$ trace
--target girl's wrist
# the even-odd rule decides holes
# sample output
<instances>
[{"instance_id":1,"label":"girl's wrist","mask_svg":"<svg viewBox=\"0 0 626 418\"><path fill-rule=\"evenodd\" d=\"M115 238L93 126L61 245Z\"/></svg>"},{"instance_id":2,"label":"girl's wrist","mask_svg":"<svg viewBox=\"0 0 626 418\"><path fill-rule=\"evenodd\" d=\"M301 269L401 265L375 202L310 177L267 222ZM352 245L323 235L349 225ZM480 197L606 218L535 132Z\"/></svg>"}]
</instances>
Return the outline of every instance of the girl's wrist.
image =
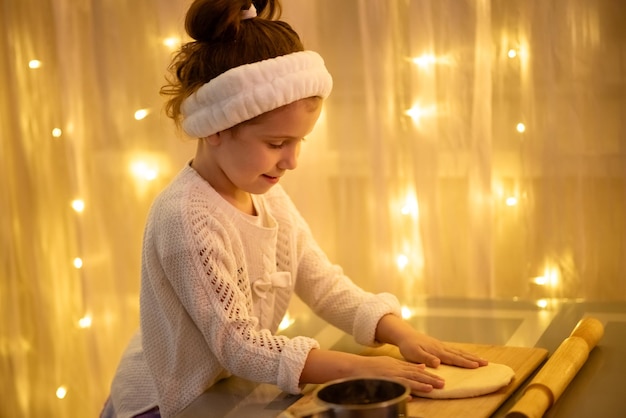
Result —
<instances>
[{"instance_id":1,"label":"girl's wrist","mask_svg":"<svg viewBox=\"0 0 626 418\"><path fill-rule=\"evenodd\" d=\"M398 346L403 341L405 341L417 332L411 326L401 318L393 314L387 314L382 317L377 324L376 335L376 341L382 343L386 343Z\"/></svg>"}]
</instances>

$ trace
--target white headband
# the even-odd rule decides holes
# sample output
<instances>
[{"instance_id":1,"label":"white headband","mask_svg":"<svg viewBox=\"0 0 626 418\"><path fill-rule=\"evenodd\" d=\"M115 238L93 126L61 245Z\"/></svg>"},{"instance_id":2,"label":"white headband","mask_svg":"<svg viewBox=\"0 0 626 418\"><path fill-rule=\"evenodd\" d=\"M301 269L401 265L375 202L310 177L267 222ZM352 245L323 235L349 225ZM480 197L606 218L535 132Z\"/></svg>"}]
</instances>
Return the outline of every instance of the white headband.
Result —
<instances>
[{"instance_id":1,"label":"white headband","mask_svg":"<svg viewBox=\"0 0 626 418\"><path fill-rule=\"evenodd\" d=\"M301 51L233 68L221 74L202 86L193 94L183 101L181 109L183 116L182 127L188 135L199 138L206 137L229 128L267 112L301 99L315 97L327 98L332 89L332 78L325 66L322 57L314 51Z\"/></svg>"}]
</instances>

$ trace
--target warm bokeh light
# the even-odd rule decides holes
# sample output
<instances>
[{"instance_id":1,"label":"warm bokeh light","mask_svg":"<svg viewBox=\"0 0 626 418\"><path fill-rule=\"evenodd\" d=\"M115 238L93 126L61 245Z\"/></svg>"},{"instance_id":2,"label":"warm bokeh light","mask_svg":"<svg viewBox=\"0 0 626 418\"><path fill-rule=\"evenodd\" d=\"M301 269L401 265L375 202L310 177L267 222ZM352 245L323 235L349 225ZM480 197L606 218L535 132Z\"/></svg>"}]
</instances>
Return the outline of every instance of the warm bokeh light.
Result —
<instances>
[{"instance_id":1,"label":"warm bokeh light","mask_svg":"<svg viewBox=\"0 0 626 418\"><path fill-rule=\"evenodd\" d=\"M29 68L33 69L37 69L42 67L42 62L38 60L34 59L28 62L30 63L28 64Z\"/></svg>"},{"instance_id":2,"label":"warm bokeh light","mask_svg":"<svg viewBox=\"0 0 626 418\"><path fill-rule=\"evenodd\" d=\"M157 166L153 163L147 161L141 160L136 160L131 163L130 170L134 177L137 179L148 181L151 181L157 178L159 171Z\"/></svg>"},{"instance_id":3,"label":"warm bokeh light","mask_svg":"<svg viewBox=\"0 0 626 418\"><path fill-rule=\"evenodd\" d=\"M56 397L59 399L63 399L65 398L67 394L67 390L66 386L62 385L63 386L59 386L56 391Z\"/></svg>"},{"instance_id":4,"label":"warm bokeh light","mask_svg":"<svg viewBox=\"0 0 626 418\"><path fill-rule=\"evenodd\" d=\"M142 120L146 118L150 112L149 109L138 109L140 110L136 110L134 114L134 118L137 120Z\"/></svg>"},{"instance_id":5,"label":"warm bokeh light","mask_svg":"<svg viewBox=\"0 0 626 418\"><path fill-rule=\"evenodd\" d=\"M405 202L401 209L401 214L411 216L416 219L419 215L419 206L418 201L414 194L409 194L406 198Z\"/></svg>"},{"instance_id":6,"label":"warm bokeh light","mask_svg":"<svg viewBox=\"0 0 626 418\"><path fill-rule=\"evenodd\" d=\"M516 130L520 133L522 133L526 131L526 127L525 124L520 122L516 126Z\"/></svg>"},{"instance_id":7,"label":"warm bokeh light","mask_svg":"<svg viewBox=\"0 0 626 418\"><path fill-rule=\"evenodd\" d=\"M412 61L416 64L421 67L427 67L427 66L435 64L437 60L433 54L425 54L421 56L415 58L414 57Z\"/></svg>"},{"instance_id":8,"label":"warm bokeh light","mask_svg":"<svg viewBox=\"0 0 626 418\"><path fill-rule=\"evenodd\" d=\"M163 45L164 45L173 50L177 48L181 45L181 40L179 37L171 36L173 37L168 37L163 40Z\"/></svg>"},{"instance_id":9,"label":"warm bokeh light","mask_svg":"<svg viewBox=\"0 0 626 418\"><path fill-rule=\"evenodd\" d=\"M402 318L406 320L411 318L413 314L412 315L412 310L407 306L402 306L401 310L401 314Z\"/></svg>"},{"instance_id":10,"label":"warm bokeh light","mask_svg":"<svg viewBox=\"0 0 626 418\"><path fill-rule=\"evenodd\" d=\"M546 284L554 288L556 288L559 284L559 277L560 275L558 267L552 266L548 266L545 268L544 275L545 279L546 277Z\"/></svg>"},{"instance_id":11,"label":"warm bokeh light","mask_svg":"<svg viewBox=\"0 0 626 418\"><path fill-rule=\"evenodd\" d=\"M513 58L517 57L518 53L517 50L513 49L509 49L509 50L507 54L509 58Z\"/></svg>"},{"instance_id":12,"label":"warm bokeh light","mask_svg":"<svg viewBox=\"0 0 626 418\"><path fill-rule=\"evenodd\" d=\"M406 115L407 115L416 123L421 123L422 118L435 116L437 112L437 108L433 105L425 107L417 104L410 109L406 111Z\"/></svg>"},{"instance_id":13,"label":"warm bokeh light","mask_svg":"<svg viewBox=\"0 0 626 418\"><path fill-rule=\"evenodd\" d=\"M76 199L71 202L71 205L74 210L75 211L79 213L84 211L85 207L85 202L81 199Z\"/></svg>"},{"instance_id":14,"label":"warm bokeh light","mask_svg":"<svg viewBox=\"0 0 626 418\"><path fill-rule=\"evenodd\" d=\"M91 327L92 323L92 317L89 315L87 315L79 319L78 324L79 328L87 328Z\"/></svg>"},{"instance_id":15,"label":"warm bokeh light","mask_svg":"<svg viewBox=\"0 0 626 418\"><path fill-rule=\"evenodd\" d=\"M278 331L282 331L290 327L295 321L295 319L291 317L289 313L287 312L281 321L278 327Z\"/></svg>"},{"instance_id":16,"label":"warm bokeh light","mask_svg":"<svg viewBox=\"0 0 626 418\"><path fill-rule=\"evenodd\" d=\"M63 132L62 131L60 128L54 128L52 131L52 136L56 138L57 138L61 137Z\"/></svg>"},{"instance_id":17,"label":"warm bokeh light","mask_svg":"<svg viewBox=\"0 0 626 418\"><path fill-rule=\"evenodd\" d=\"M411 61L419 67L424 70L429 68L435 65L452 65L454 60L447 56L438 56L434 54L430 53L426 53L416 57L412 58Z\"/></svg>"},{"instance_id":18,"label":"warm bokeh light","mask_svg":"<svg viewBox=\"0 0 626 418\"><path fill-rule=\"evenodd\" d=\"M83 261L80 257L76 257L73 261L73 264L76 269L79 269L83 267Z\"/></svg>"},{"instance_id":19,"label":"warm bokeh light","mask_svg":"<svg viewBox=\"0 0 626 418\"><path fill-rule=\"evenodd\" d=\"M558 267L550 265L547 265L542 276L533 277L532 282L540 286L544 286L552 288L558 288L560 281L560 271Z\"/></svg>"},{"instance_id":20,"label":"warm bokeh light","mask_svg":"<svg viewBox=\"0 0 626 418\"><path fill-rule=\"evenodd\" d=\"M398 267L399 270L403 270L408 264L409 263L409 259L406 255L402 254L399 254L396 259L396 263Z\"/></svg>"},{"instance_id":21,"label":"warm bokeh light","mask_svg":"<svg viewBox=\"0 0 626 418\"><path fill-rule=\"evenodd\" d=\"M506 198L505 202L507 206L515 206L518 204L518 200L517 197L513 196L511 196Z\"/></svg>"}]
</instances>

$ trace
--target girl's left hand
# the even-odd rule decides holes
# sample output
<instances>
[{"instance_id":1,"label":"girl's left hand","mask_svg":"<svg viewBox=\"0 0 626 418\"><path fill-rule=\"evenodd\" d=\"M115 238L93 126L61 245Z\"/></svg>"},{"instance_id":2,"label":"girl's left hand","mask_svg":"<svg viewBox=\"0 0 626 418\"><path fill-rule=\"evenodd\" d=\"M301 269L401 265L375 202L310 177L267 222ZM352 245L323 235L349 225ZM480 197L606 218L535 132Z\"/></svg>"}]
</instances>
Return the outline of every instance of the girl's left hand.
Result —
<instances>
[{"instance_id":1,"label":"girl's left hand","mask_svg":"<svg viewBox=\"0 0 626 418\"><path fill-rule=\"evenodd\" d=\"M437 339L415 331L403 338L397 345L402 355L406 360L417 363L423 363L430 367L436 368L442 363L467 368L475 368L487 365L488 361L474 354L451 347Z\"/></svg>"}]
</instances>

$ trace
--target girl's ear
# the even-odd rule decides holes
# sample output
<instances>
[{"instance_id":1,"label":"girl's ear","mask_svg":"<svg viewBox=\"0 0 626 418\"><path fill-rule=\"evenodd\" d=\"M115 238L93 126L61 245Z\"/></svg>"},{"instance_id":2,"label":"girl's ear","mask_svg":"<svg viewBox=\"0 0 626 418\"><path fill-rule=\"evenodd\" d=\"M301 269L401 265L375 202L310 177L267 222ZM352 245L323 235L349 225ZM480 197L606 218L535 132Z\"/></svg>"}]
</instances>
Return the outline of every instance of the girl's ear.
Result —
<instances>
[{"instance_id":1,"label":"girl's ear","mask_svg":"<svg viewBox=\"0 0 626 418\"><path fill-rule=\"evenodd\" d=\"M211 145L216 146L220 144L222 140L222 132L219 132L203 138L202 139Z\"/></svg>"}]
</instances>

